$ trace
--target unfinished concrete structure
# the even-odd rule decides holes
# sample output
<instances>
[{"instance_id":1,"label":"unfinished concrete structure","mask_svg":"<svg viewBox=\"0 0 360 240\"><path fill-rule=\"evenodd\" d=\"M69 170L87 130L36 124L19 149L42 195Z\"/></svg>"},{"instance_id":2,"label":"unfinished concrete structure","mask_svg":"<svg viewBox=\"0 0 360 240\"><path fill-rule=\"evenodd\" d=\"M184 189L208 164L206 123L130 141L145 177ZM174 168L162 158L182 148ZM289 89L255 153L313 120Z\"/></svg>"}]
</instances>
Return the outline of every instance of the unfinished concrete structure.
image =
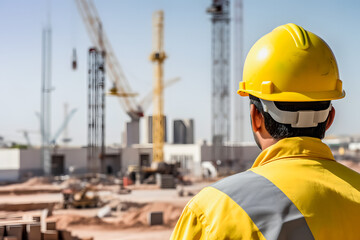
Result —
<instances>
[{"instance_id":1,"label":"unfinished concrete structure","mask_svg":"<svg viewBox=\"0 0 360 240\"><path fill-rule=\"evenodd\" d=\"M173 143L176 144L193 144L194 142L194 120L192 119L178 119L173 121Z\"/></svg>"},{"instance_id":2,"label":"unfinished concrete structure","mask_svg":"<svg viewBox=\"0 0 360 240\"><path fill-rule=\"evenodd\" d=\"M43 175L43 171L41 163L41 149L0 149L0 181L5 182L16 181L33 176ZM152 144L136 144L131 147L117 148L106 148L104 157L99 164L102 173L112 175L125 175L130 165L145 166L150 166L152 162ZM205 161L212 161L212 146L204 144L164 144L164 158L166 163L178 163L182 172L191 176L198 178L202 177L201 163ZM88 172L87 148L56 148L51 150L51 175L82 174ZM236 153L236 159L222 162L219 168L225 169L228 173L242 171L248 168L252 163L260 151L255 144L243 144L235 146L222 146L225 148L234 148Z\"/></svg>"}]
</instances>

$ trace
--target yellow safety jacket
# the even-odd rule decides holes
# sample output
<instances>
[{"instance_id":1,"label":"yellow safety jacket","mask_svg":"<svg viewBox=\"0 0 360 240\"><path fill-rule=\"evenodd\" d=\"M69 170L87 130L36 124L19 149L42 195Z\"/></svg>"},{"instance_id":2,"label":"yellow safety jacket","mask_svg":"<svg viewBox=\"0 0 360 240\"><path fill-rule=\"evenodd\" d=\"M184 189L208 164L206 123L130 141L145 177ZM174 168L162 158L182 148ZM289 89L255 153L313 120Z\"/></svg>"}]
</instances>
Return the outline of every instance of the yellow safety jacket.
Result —
<instances>
[{"instance_id":1,"label":"yellow safety jacket","mask_svg":"<svg viewBox=\"0 0 360 240\"><path fill-rule=\"evenodd\" d=\"M323 143L319 139L307 137L295 137L281 140L261 153L248 171L228 177L204 189L193 198L186 206L172 234L171 239L289 239L342 239L360 239L360 174L336 162L328 146Z\"/></svg>"}]
</instances>

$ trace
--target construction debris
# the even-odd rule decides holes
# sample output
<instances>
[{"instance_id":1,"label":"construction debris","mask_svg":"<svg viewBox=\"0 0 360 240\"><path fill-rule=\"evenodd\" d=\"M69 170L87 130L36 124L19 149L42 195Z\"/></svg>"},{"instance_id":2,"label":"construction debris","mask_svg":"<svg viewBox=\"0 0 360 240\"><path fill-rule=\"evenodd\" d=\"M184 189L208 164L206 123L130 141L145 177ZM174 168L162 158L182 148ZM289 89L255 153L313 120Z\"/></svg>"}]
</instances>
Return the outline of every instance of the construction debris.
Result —
<instances>
[{"instance_id":1,"label":"construction debris","mask_svg":"<svg viewBox=\"0 0 360 240\"><path fill-rule=\"evenodd\" d=\"M93 239L91 238L79 238L75 236L72 236L70 231L64 230L58 230L56 227L56 222L50 221L45 221L46 217L41 220L46 222L44 229L41 229L41 224L38 222L27 220L29 221L21 220L16 221L14 220L9 220L1 221L0 226L0 239L17 240L24 240L22 239L31 240L41 240L39 239L46 240L76 240L74 239L84 240Z\"/></svg>"},{"instance_id":2,"label":"construction debris","mask_svg":"<svg viewBox=\"0 0 360 240\"><path fill-rule=\"evenodd\" d=\"M105 206L98 211L97 216L97 217L101 218L111 216L111 207L107 205L108 206Z\"/></svg>"},{"instance_id":3,"label":"construction debris","mask_svg":"<svg viewBox=\"0 0 360 240\"><path fill-rule=\"evenodd\" d=\"M150 226L157 225L162 225L163 223L163 212L159 211L155 212L150 212L148 215L148 223Z\"/></svg>"},{"instance_id":4,"label":"construction debris","mask_svg":"<svg viewBox=\"0 0 360 240\"><path fill-rule=\"evenodd\" d=\"M83 207L81 208L89 207L93 207L93 208L98 206L102 204L99 197L96 191L89 185L84 185L86 186L72 186L63 190L62 192L63 196L63 205L65 209L69 207Z\"/></svg>"},{"instance_id":5,"label":"construction debris","mask_svg":"<svg viewBox=\"0 0 360 240\"><path fill-rule=\"evenodd\" d=\"M177 192L173 190L162 191L160 185L152 184L145 184L125 186L122 178L111 178L101 175L84 177L66 177L49 182L45 179L35 178L23 183L10 187L22 191L29 187L36 188L36 184L49 187L53 186L62 188L64 193L68 194L66 199L64 195L56 193L37 194L18 196L0 196L0 207L5 212L0 212L0 239L15 239L19 238L29 240L49 239L66 240L85 239L91 235L97 240L108 239L101 236L101 231L124 231L135 232L141 229L148 231L161 230L166 232L173 228L186 202L186 197L179 201L177 197ZM86 197L88 202L107 205L100 209L74 209L78 206L83 207L92 206L92 204L84 205L73 203L83 201ZM144 196L153 196L154 201L148 202L143 202ZM67 210L62 208L63 203L72 209ZM10 214L9 210L19 211ZM83 238L75 237L74 232ZM164 174L161 178L165 179L168 175ZM131 194L126 196L120 195L124 193ZM8 185L4 188L11 189ZM157 191L154 196L153 191ZM45 202L50 200L55 202ZM156 175L152 174L154 179ZM89 231L81 229L89 229Z\"/></svg>"}]
</instances>

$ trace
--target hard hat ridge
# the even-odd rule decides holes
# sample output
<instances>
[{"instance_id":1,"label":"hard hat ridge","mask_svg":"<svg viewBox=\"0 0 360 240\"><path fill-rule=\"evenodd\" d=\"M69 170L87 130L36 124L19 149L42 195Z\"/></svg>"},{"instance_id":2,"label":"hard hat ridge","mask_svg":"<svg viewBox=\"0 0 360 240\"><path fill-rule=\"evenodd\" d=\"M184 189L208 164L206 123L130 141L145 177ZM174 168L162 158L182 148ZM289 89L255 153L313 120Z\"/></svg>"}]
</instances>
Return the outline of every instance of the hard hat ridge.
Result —
<instances>
[{"instance_id":1,"label":"hard hat ridge","mask_svg":"<svg viewBox=\"0 0 360 240\"><path fill-rule=\"evenodd\" d=\"M293 39L297 47L304 50L308 48L309 48L309 44L310 40L309 36L306 30L302 28L302 27L292 23L291 23L284 25L280 26L273 30L281 29L282 28L289 32Z\"/></svg>"}]
</instances>

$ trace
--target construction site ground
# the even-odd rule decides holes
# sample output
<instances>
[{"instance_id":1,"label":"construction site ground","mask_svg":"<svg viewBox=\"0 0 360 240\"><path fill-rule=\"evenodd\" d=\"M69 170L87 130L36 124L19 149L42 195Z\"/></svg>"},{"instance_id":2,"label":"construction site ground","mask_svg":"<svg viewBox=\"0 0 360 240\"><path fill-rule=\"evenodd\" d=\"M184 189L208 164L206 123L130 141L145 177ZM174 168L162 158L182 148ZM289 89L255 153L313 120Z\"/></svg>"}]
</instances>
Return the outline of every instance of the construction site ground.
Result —
<instances>
[{"instance_id":1,"label":"construction site ground","mask_svg":"<svg viewBox=\"0 0 360 240\"><path fill-rule=\"evenodd\" d=\"M133 185L128 188L132 190L130 194L118 194L119 186L115 185L109 186L96 186L99 190L98 194L106 206L111 207L111 212L109 216L100 218L96 216L101 208L75 208L63 209L62 205L63 197L61 191L61 185L56 185L48 183L43 183L41 178L34 178L22 184L16 184L0 187L0 222L4 220L24 218L28 219L34 216L41 216L42 209L53 208L52 216L48 217L46 221L56 221L56 228L60 230L68 230L74 235L83 238L93 237L94 240L109 240L122 239L127 240L134 239L169 239L172 231L185 205L192 197L204 187L212 183L210 182L202 182L182 187L182 196L179 196L179 189L160 189L153 185ZM163 212L163 217L164 223L161 225L149 226L148 221L148 213L157 211ZM37 194L36 189L39 190Z\"/></svg>"},{"instance_id":2,"label":"construction site ground","mask_svg":"<svg viewBox=\"0 0 360 240\"><path fill-rule=\"evenodd\" d=\"M159 240L168 239L184 207L189 200L204 187L209 185L216 180L210 181L196 182L192 184L175 189L161 189L155 185L132 185L127 188L132 190L130 194L119 194L120 185L103 185L98 183L95 187L101 200L104 204L96 208L75 208L63 209L63 197L61 191L70 181L64 181L61 183L51 183L43 178L33 178L23 183L9 185L0 187L0 225L5 222L31 219L35 216L39 216L43 213L44 209L53 209L52 214L46 220L52 222L56 222L56 229L70 231L72 235L76 236L83 239L106 240L120 240L155 239ZM148 220L149 213L160 211L163 213L163 225L150 226ZM338 161L356 171L360 172L360 163L352 161ZM98 217L99 212L105 209L107 208L109 214L104 217Z\"/></svg>"}]
</instances>

